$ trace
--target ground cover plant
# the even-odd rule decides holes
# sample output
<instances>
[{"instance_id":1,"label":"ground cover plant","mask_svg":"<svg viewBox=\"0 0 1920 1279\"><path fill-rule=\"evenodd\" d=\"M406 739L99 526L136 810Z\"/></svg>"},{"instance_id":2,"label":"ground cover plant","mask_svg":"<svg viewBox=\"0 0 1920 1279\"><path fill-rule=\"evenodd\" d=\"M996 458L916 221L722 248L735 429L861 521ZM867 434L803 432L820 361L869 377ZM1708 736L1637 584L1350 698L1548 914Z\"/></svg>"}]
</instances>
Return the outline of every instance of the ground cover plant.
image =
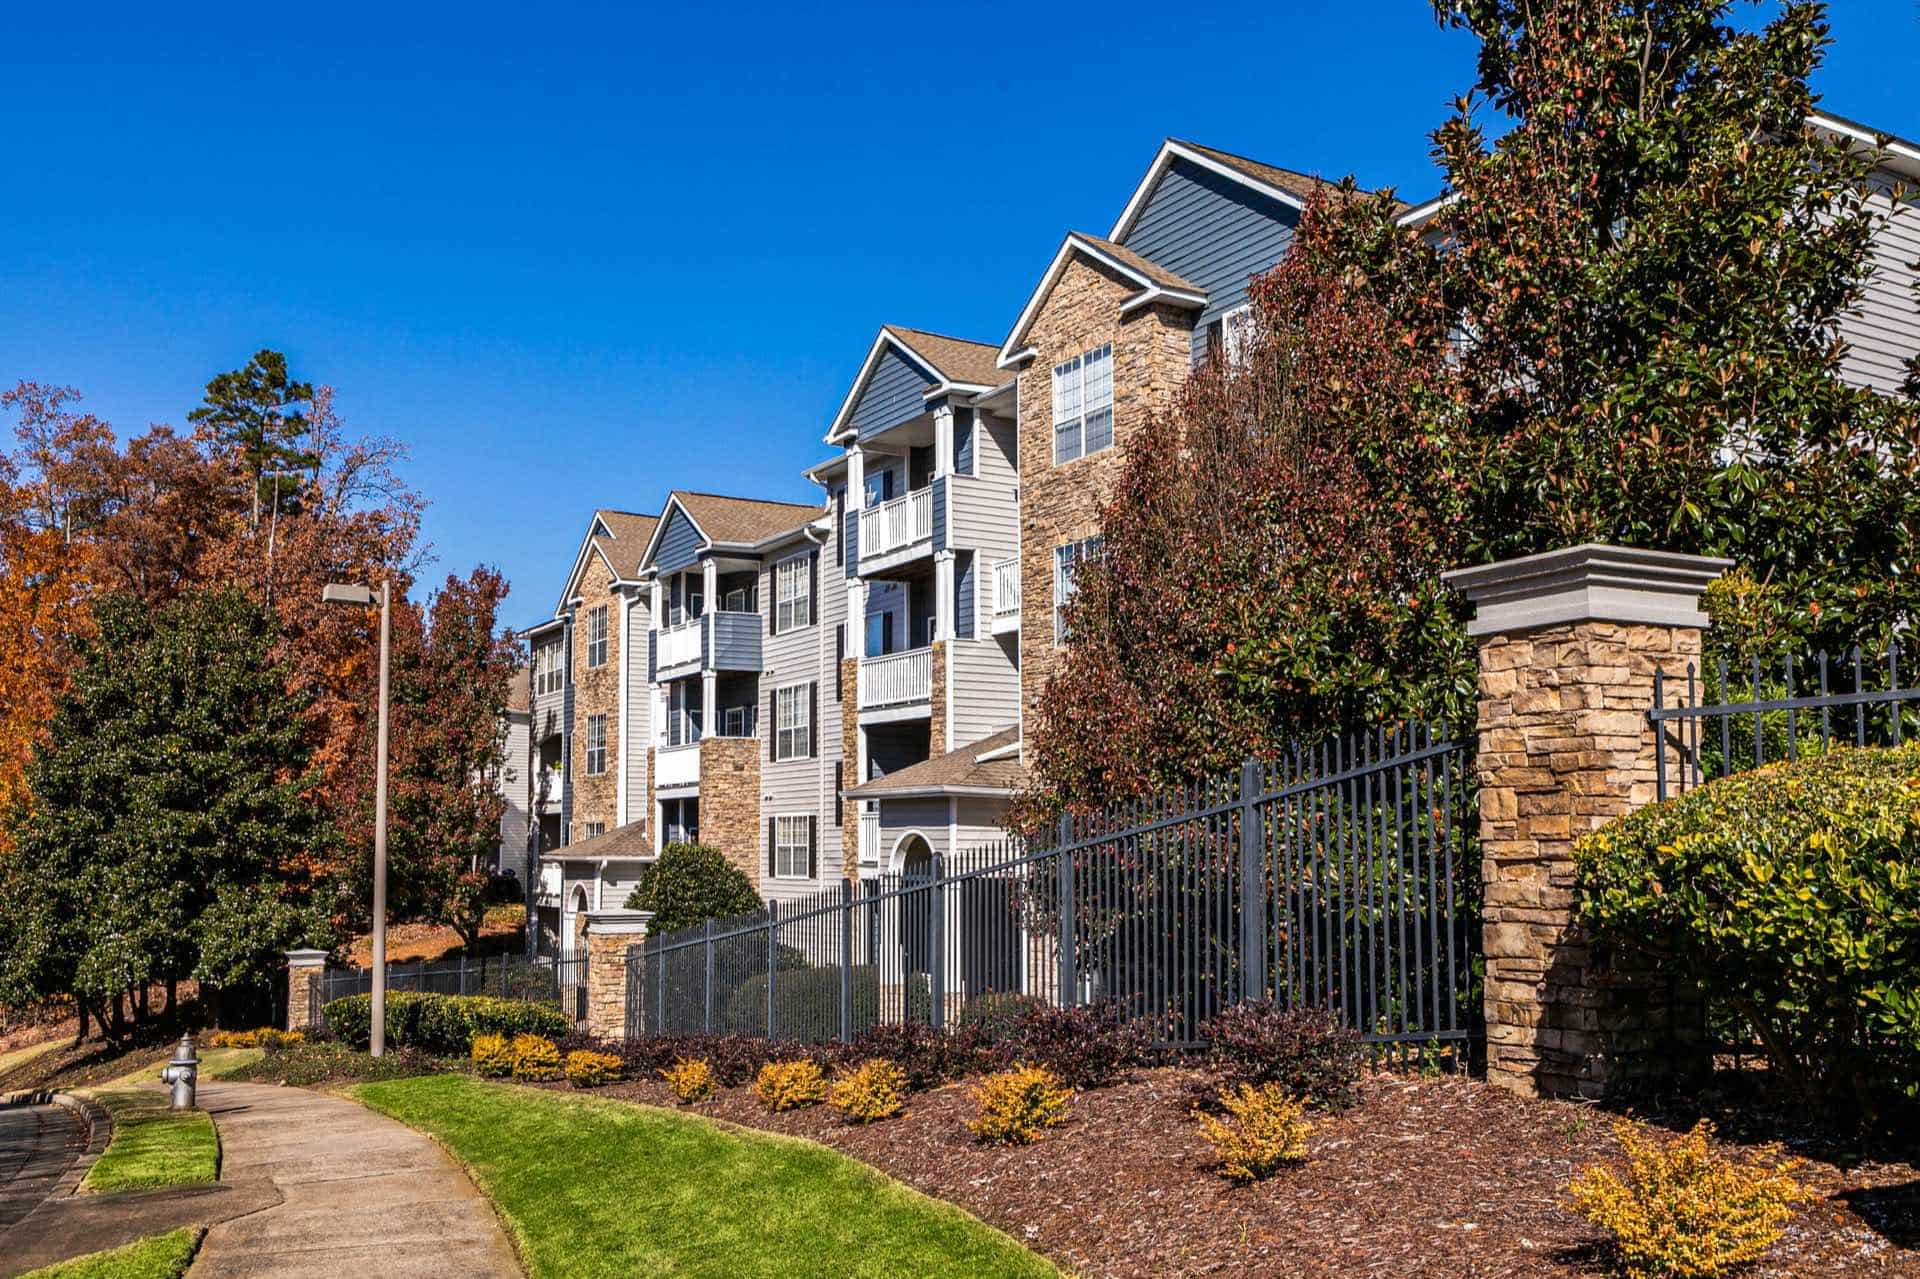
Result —
<instances>
[{"instance_id":1,"label":"ground cover plant","mask_svg":"<svg viewBox=\"0 0 1920 1279\"><path fill-rule=\"evenodd\" d=\"M205 1111L170 1111L166 1092L145 1089L105 1089L94 1096L111 1114L114 1128L107 1148L89 1169L80 1187L84 1192L104 1193L216 1182L218 1176L219 1150L215 1126Z\"/></svg>"},{"instance_id":2,"label":"ground cover plant","mask_svg":"<svg viewBox=\"0 0 1920 1279\"><path fill-rule=\"evenodd\" d=\"M198 1247L203 1231L197 1227L185 1227L112 1249L72 1259L26 1273L20 1279L176 1279L185 1274Z\"/></svg>"},{"instance_id":3,"label":"ground cover plant","mask_svg":"<svg viewBox=\"0 0 1920 1279\"><path fill-rule=\"evenodd\" d=\"M742 1279L881 1279L899 1275L1036 1277L1056 1275L1052 1265L956 1208L913 1192L871 1169L819 1146L731 1128L689 1115L590 1097L445 1077L362 1085L353 1094L365 1103L436 1138L466 1164L506 1221L532 1279L623 1279L636 1273L726 1276ZM622 1193L580 1195L575 1187L615 1185Z\"/></svg>"}]
</instances>

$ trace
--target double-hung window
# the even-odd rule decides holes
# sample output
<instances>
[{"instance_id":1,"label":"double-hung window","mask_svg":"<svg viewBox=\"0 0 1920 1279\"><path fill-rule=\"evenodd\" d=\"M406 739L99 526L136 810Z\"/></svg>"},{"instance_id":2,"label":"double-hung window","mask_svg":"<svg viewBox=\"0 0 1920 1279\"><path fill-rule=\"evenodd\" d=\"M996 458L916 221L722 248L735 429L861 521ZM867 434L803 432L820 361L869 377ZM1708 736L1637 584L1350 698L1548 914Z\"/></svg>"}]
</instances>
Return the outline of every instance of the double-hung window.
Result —
<instances>
[{"instance_id":1,"label":"double-hung window","mask_svg":"<svg viewBox=\"0 0 1920 1279\"><path fill-rule=\"evenodd\" d=\"M1221 353L1229 365L1238 366L1243 363L1249 349L1252 331L1252 313L1250 304L1242 304L1224 313L1220 322Z\"/></svg>"},{"instance_id":2,"label":"double-hung window","mask_svg":"<svg viewBox=\"0 0 1920 1279\"><path fill-rule=\"evenodd\" d=\"M607 824L603 821L589 821L584 824L584 839L593 839L605 834Z\"/></svg>"},{"instance_id":3,"label":"double-hung window","mask_svg":"<svg viewBox=\"0 0 1920 1279\"><path fill-rule=\"evenodd\" d=\"M563 672L561 647L557 644L544 644L536 649L534 655L534 689L537 694L552 694L562 690Z\"/></svg>"},{"instance_id":4,"label":"double-hung window","mask_svg":"<svg viewBox=\"0 0 1920 1279\"><path fill-rule=\"evenodd\" d=\"M585 664L590 669L606 666L608 658L608 646L609 610L605 604L589 610L586 620L586 643Z\"/></svg>"},{"instance_id":5,"label":"double-hung window","mask_svg":"<svg viewBox=\"0 0 1920 1279\"><path fill-rule=\"evenodd\" d=\"M1059 464L1105 449L1113 444L1112 347L1109 343L1075 356L1055 366L1052 375L1054 443L1054 462Z\"/></svg>"},{"instance_id":6,"label":"double-hung window","mask_svg":"<svg viewBox=\"0 0 1920 1279\"><path fill-rule=\"evenodd\" d=\"M1077 591L1077 571L1086 562L1099 557L1103 548L1103 537L1097 536L1063 544L1054 549L1054 627L1056 644L1065 642L1067 637L1063 610Z\"/></svg>"},{"instance_id":7,"label":"double-hung window","mask_svg":"<svg viewBox=\"0 0 1920 1279\"><path fill-rule=\"evenodd\" d=\"M801 554L779 562L775 565L776 594L775 633L784 633L810 624L812 620L812 554Z\"/></svg>"},{"instance_id":8,"label":"double-hung window","mask_svg":"<svg viewBox=\"0 0 1920 1279\"><path fill-rule=\"evenodd\" d=\"M811 685L802 684L776 690L775 760L787 760L805 758L810 753L811 733Z\"/></svg>"},{"instance_id":9,"label":"double-hung window","mask_svg":"<svg viewBox=\"0 0 1920 1279\"><path fill-rule=\"evenodd\" d=\"M781 815L774 818L774 842L772 852L773 871L776 878L787 879L809 879L813 873L813 844L815 821L811 815Z\"/></svg>"},{"instance_id":10,"label":"double-hung window","mask_svg":"<svg viewBox=\"0 0 1920 1279\"><path fill-rule=\"evenodd\" d=\"M599 775L607 772L607 715L589 715L585 720L584 767L586 775Z\"/></svg>"}]
</instances>

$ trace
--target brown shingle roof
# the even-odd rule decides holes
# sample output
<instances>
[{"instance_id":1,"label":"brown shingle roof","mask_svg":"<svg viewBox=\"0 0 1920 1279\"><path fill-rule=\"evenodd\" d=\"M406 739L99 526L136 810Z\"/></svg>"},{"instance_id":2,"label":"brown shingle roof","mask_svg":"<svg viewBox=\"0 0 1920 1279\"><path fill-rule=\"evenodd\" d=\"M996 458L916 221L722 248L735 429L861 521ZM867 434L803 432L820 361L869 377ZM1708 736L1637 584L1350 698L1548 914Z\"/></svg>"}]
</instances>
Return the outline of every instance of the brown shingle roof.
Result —
<instances>
[{"instance_id":1,"label":"brown shingle roof","mask_svg":"<svg viewBox=\"0 0 1920 1279\"><path fill-rule=\"evenodd\" d=\"M1255 180L1293 193L1304 200L1319 191L1336 192L1341 184L1311 175L1266 164L1237 155L1184 140L1173 139L1180 144L1202 154ZM1395 200L1396 206L1403 209L1409 207L1404 202Z\"/></svg>"},{"instance_id":2,"label":"brown shingle roof","mask_svg":"<svg viewBox=\"0 0 1920 1279\"><path fill-rule=\"evenodd\" d=\"M1075 232L1074 236L1133 269L1159 287L1192 293L1205 297L1206 290L1129 249L1106 239L1081 232Z\"/></svg>"},{"instance_id":3,"label":"brown shingle roof","mask_svg":"<svg viewBox=\"0 0 1920 1279\"><path fill-rule=\"evenodd\" d=\"M657 516L605 509L596 511L596 515L612 532L614 540L606 549L618 572L624 578L631 578L637 573L643 554L658 523Z\"/></svg>"},{"instance_id":4,"label":"brown shingle roof","mask_svg":"<svg viewBox=\"0 0 1920 1279\"><path fill-rule=\"evenodd\" d=\"M654 857L654 849L644 821L636 821L594 837L542 853L542 860L630 860Z\"/></svg>"},{"instance_id":5,"label":"brown shingle roof","mask_svg":"<svg viewBox=\"0 0 1920 1279\"><path fill-rule=\"evenodd\" d=\"M934 365L944 379L954 382L993 387L1000 384L1005 375L996 367L997 346L933 333L898 325L882 326Z\"/></svg>"},{"instance_id":6,"label":"brown shingle roof","mask_svg":"<svg viewBox=\"0 0 1920 1279\"><path fill-rule=\"evenodd\" d=\"M970 790L996 790L1011 794L1026 783L1026 771L1017 754L981 763L978 757L1015 744L1019 739L1020 729L1016 726L850 789L848 796L871 799L955 788Z\"/></svg>"},{"instance_id":7,"label":"brown shingle roof","mask_svg":"<svg viewBox=\"0 0 1920 1279\"><path fill-rule=\"evenodd\" d=\"M819 505L768 501L677 490L672 493L708 538L717 543L751 545L799 528L820 517L829 508Z\"/></svg>"},{"instance_id":8,"label":"brown shingle roof","mask_svg":"<svg viewBox=\"0 0 1920 1279\"><path fill-rule=\"evenodd\" d=\"M524 667L513 673L509 685L506 708L511 713L524 713L530 711L530 671Z\"/></svg>"}]
</instances>

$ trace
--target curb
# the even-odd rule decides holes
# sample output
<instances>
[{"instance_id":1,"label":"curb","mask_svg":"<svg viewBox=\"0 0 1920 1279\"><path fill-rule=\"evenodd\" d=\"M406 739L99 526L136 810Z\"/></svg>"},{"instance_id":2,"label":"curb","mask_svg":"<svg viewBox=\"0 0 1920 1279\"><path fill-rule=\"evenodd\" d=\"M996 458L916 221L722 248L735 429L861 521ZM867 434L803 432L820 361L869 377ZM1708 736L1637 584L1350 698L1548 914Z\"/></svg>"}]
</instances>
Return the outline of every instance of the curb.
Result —
<instances>
[{"instance_id":1,"label":"curb","mask_svg":"<svg viewBox=\"0 0 1920 1279\"><path fill-rule=\"evenodd\" d=\"M111 1138L113 1125L110 1113L98 1102L90 1096L57 1091L50 1096L49 1101L73 1112L87 1126L87 1139L85 1149L55 1185L52 1197L70 1196L75 1193L90 1168L105 1150Z\"/></svg>"}]
</instances>

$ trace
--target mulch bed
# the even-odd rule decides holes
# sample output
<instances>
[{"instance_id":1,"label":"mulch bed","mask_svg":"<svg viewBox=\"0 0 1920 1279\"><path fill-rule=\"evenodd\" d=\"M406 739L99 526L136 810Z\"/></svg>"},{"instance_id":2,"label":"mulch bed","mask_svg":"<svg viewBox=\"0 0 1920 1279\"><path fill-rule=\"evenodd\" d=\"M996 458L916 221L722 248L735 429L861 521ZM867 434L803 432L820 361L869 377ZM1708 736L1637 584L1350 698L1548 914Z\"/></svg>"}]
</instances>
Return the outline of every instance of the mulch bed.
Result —
<instances>
[{"instance_id":1,"label":"mulch bed","mask_svg":"<svg viewBox=\"0 0 1920 1279\"><path fill-rule=\"evenodd\" d=\"M1073 1275L1132 1279L1137 1276L1575 1276L1608 1274L1598 1232L1563 1207L1566 1183L1585 1164L1619 1157L1607 1112L1576 1104L1525 1100L1465 1078L1372 1077L1356 1110L1317 1122L1306 1164L1253 1187L1234 1187L1218 1177L1187 1108L1196 1071L1164 1067L1139 1072L1126 1084L1077 1096L1069 1122L1024 1150L979 1147L963 1126L975 1109L963 1084L915 1096L906 1115L868 1127L852 1127L824 1107L770 1116L744 1088L729 1090L695 1112L747 1126L816 1140L973 1213L1049 1256ZM1901 1163L1813 1164L1803 1174L1824 1196L1808 1205L1754 1276L1920 1275L1920 1169ZM649 1080L596 1091L623 1099L672 1106L664 1085Z\"/></svg>"}]
</instances>

